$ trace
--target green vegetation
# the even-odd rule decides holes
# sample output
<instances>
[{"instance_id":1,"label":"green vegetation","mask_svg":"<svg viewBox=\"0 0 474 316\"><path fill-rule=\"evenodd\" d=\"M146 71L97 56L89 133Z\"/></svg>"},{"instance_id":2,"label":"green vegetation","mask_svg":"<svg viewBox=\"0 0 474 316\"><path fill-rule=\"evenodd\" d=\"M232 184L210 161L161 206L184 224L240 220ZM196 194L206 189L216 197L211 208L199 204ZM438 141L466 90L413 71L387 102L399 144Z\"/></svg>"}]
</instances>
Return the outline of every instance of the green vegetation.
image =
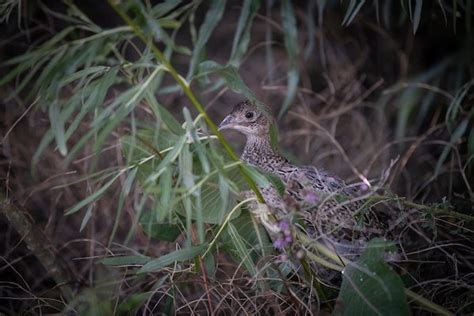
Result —
<instances>
[{"instance_id":1,"label":"green vegetation","mask_svg":"<svg viewBox=\"0 0 474 316\"><path fill-rule=\"evenodd\" d=\"M11 0L0 3L0 23L5 35L0 44L0 94L2 98L2 177L4 184L0 222L1 231L0 313L15 314L66 313L91 315L248 313L275 314L332 313L336 315L405 315L409 313L467 314L474 312L473 248L474 104L473 2L469 0L436 1L305 1L170 1L29 1ZM294 242L283 255L275 247L261 220L248 208L263 200L258 188L282 183L239 161L233 134L221 135L215 124L243 97L269 105L278 118L280 149L295 161L325 168L352 182L372 182L363 195L369 206L391 208L401 216L398 225L407 228L392 242L374 239L360 257L351 262L306 235L298 216L292 217ZM342 282L327 282L318 272L342 274ZM403 258L398 265L384 262L389 249ZM241 194L251 189L253 197ZM271 214L266 221L276 224Z\"/></svg>"}]
</instances>

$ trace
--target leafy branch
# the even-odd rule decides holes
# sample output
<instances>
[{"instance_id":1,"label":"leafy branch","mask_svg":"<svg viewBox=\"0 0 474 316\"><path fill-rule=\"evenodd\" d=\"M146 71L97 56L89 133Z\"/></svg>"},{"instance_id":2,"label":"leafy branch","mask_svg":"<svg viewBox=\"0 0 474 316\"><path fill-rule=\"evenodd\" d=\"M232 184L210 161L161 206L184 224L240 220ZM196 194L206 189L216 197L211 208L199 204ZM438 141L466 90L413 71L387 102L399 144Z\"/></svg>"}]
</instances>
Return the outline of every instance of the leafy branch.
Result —
<instances>
[{"instance_id":1,"label":"leafy branch","mask_svg":"<svg viewBox=\"0 0 474 316\"><path fill-rule=\"evenodd\" d=\"M138 38L144 42L149 47L150 47L157 60L161 62L165 70L168 71L179 85L184 93L202 116L211 130L217 137L219 141L234 162L240 160L218 129L215 123L210 118L202 105L197 99L192 91L188 82L180 75L178 73L159 48L154 45L150 37L149 39L135 22L120 8L114 0L108 0L109 4L117 13L131 28ZM238 167L244 179L247 183L249 187L256 195L259 202L264 203L263 197L252 179L246 170L241 164Z\"/></svg>"}]
</instances>

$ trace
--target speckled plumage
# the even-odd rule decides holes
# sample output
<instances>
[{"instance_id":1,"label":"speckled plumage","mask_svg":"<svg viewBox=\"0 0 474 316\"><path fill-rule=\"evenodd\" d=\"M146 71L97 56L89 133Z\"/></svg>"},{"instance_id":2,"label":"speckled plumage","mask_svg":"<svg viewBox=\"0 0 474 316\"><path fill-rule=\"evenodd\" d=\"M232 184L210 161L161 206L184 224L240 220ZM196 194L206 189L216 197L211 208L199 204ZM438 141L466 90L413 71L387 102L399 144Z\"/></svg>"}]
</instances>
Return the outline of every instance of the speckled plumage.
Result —
<instances>
[{"instance_id":1,"label":"speckled plumage","mask_svg":"<svg viewBox=\"0 0 474 316\"><path fill-rule=\"evenodd\" d=\"M249 101L245 101L236 105L232 111L220 124L220 129L234 129L246 135L247 141L241 159L265 172L278 176L285 186L286 192L296 203L304 216L308 225L308 231L311 235L342 247L335 246L346 255L361 252L353 249L356 244L363 248L366 241L373 237L381 235L381 227L375 216L369 216L371 211L363 208L363 202L358 199L357 190L347 185L340 179L312 166L295 166L271 148L269 132L271 118L264 109L259 109ZM285 199L281 197L273 187L262 188L262 193L268 205L278 212L287 213L287 207Z\"/></svg>"}]
</instances>

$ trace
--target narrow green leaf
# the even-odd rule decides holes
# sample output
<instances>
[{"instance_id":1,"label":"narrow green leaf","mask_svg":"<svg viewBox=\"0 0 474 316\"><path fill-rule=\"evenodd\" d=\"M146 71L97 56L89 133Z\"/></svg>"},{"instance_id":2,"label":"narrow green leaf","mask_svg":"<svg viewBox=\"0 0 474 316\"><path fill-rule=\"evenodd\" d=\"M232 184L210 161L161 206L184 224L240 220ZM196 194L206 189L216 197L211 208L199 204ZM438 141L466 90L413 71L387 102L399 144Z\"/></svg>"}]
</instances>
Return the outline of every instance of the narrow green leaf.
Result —
<instances>
[{"instance_id":1,"label":"narrow green leaf","mask_svg":"<svg viewBox=\"0 0 474 316\"><path fill-rule=\"evenodd\" d=\"M154 215L153 212L145 212L140 218L139 224L145 233L150 237L154 239L163 241L174 242L179 235L181 234L181 230L179 226L173 223L169 223L159 222Z\"/></svg>"},{"instance_id":2,"label":"narrow green leaf","mask_svg":"<svg viewBox=\"0 0 474 316\"><path fill-rule=\"evenodd\" d=\"M110 88L115 82L117 78L118 67L114 67L105 73L103 77L91 83L87 86L82 89L82 95L77 97L77 103L81 102L81 106L79 112L76 116L72 122L68 127L65 134L65 140L67 141L74 133L80 125L86 115L98 107L102 105ZM88 99L83 103L82 96ZM75 99L73 97L70 101L70 106Z\"/></svg>"},{"instance_id":3,"label":"narrow green leaf","mask_svg":"<svg viewBox=\"0 0 474 316\"><path fill-rule=\"evenodd\" d=\"M33 174L36 174L36 167L44 151L54 139L54 134L52 129L49 129L43 136L33 155L31 162L31 167Z\"/></svg>"},{"instance_id":4,"label":"narrow green leaf","mask_svg":"<svg viewBox=\"0 0 474 316\"><path fill-rule=\"evenodd\" d=\"M274 81L275 64L274 61L272 42L273 38L272 34L272 27L270 23L266 23L265 38L265 53L266 71L268 78L268 83L273 83ZM272 14L272 10L275 0L266 0L266 16L270 19Z\"/></svg>"},{"instance_id":5,"label":"narrow green leaf","mask_svg":"<svg viewBox=\"0 0 474 316\"><path fill-rule=\"evenodd\" d=\"M287 91L285 99L279 113L280 119L288 109L296 94L299 80L299 70L298 61L299 63L298 35L295 16L292 1L288 0L282 0L281 5L281 12L284 34L284 39L286 50L288 55L289 63L287 74Z\"/></svg>"},{"instance_id":6,"label":"narrow green leaf","mask_svg":"<svg viewBox=\"0 0 474 316\"><path fill-rule=\"evenodd\" d=\"M366 0L350 0L350 2L343 20L342 25L344 26L348 26L353 20L364 4Z\"/></svg>"},{"instance_id":7,"label":"narrow green leaf","mask_svg":"<svg viewBox=\"0 0 474 316\"><path fill-rule=\"evenodd\" d=\"M137 273L148 273L157 271L175 262L181 262L193 259L195 257L202 254L207 248L207 244L203 244L198 246L193 246L178 250L175 251L161 257L153 260L144 265L142 268L137 271Z\"/></svg>"},{"instance_id":8,"label":"narrow green leaf","mask_svg":"<svg viewBox=\"0 0 474 316\"><path fill-rule=\"evenodd\" d=\"M111 234L110 233L108 245L110 247L120 223L123 207L125 203L125 200L129 195L132 189L132 187L135 182L136 176L139 168L132 168L129 172L122 188L119 198L117 209L115 216L114 223Z\"/></svg>"},{"instance_id":9,"label":"narrow green leaf","mask_svg":"<svg viewBox=\"0 0 474 316\"><path fill-rule=\"evenodd\" d=\"M86 213L84 216L82 222L81 220L80 230L78 231L82 232L85 227L92 216L93 204L92 204L88 206Z\"/></svg>"},{"instance_id":10,"label":"narrow green leaf","mask_svg":"<svg viewBox=\"0 0 474 316\"><path fill-rule=\"evenodd\" d=\"M160 176L169 165L171 163L177 159L186 141L186 135L184 135L180 137L180 138L176 143L170 152L168 152L164 158L159 164L155 172L150 175L147 180L148 183L154 183Z\"/></svg>"},{"instance_id":11,"label":"narrow green leaf","mask_svg":"<svg viewBox=\"0 0 474 316\"><path fill-rule=\"evenodd\" d=\"M166 168L160 177L160 181L159 185L161 189L160 200L160 204L158 210L159 211L155 216L158 221L162 221L169 215L172 208L170 204L173 189L172 176L172 172L173 174L172 168Z\"/></svg>"},{"instance_id":12,"label":"narrow green leaf","mask_svg":"<svg viewBox=\"0 0 474 316\"><path fill-rule=\"evenodd\" d=\"M62 119L60 112L58 103L55 102L49 106L49 117L51 124L51 128L55 137L56 142L58 146L59 151L63 157L67 155L67 149L65 139L64 122Z\"/></svg>"},{"instance_id":13,"label":"narrow green leaf","mask_svg":"<svg viewBox=\"0 0 474 316\"><path fill-rule=\"evenodd\" d=\"M198 38L196 43L194 47L194 50L190 65L189 71L187 76L187 80L190 81L193 76L194 76L196 69L200 62L204 48L212 33L215 28L222 17L226 3L226 0L210 0L209 3L209 8L207 11L204 21L199 30Z\"/></svg>"},{"instance_id":14,"label":"narrow green leaf","mask_svg":"<svg viewBox=\"0 0 474 316\"><path fill-rule=\"evenodd\" d=\"M446 113L446 124L451 131L452 125L455 121L456 123L459 114L462 103L470 89L474 86L474 80L471 80L462 86L456 93Z\"/></svg>"},{"instance_id":15,"label":"narrow green leaf","mask_svg":"<svg viewBox=\"0 0 474 316\"><path fill-rule=\"evenodd\" d=\"M204 257L204 265L207 273L210 278L213 279L215 276L217 270L217 266L215 262L215 259L213 254L209 254Z\"/></svg>"},{"instance_id":16,"label":"narrow green leaf","mask_svg":"<svg viewBox=\"0 0 474 316\"><path fill-rule=\"evenodd\" d=\"M43 44L42 43L41 47L34 50L10 59L2 63L1 65L6 65L19 64L29 62L33 64L38 60L45 56L50 55L51 51L52 51L57 47L56 44L62 40L77 28L73 26L71 26L66 28L58 33L52 38Z\"/></svg>"},{"instance_id":17,"label":"narrow green leaf","mask_svg":"<svg viewBox=\"0 0 474 316\"><path fill-rule=\"evenodd\" d=\"M151 10L152 13L155 18L159 18L164 16L171 12L174 9L183 1L181 0L166 0L154 6Z\"/></svg>"},{"instance_id":18,"label":"narrow green leaf","mask_svg":"<svg viewBox=\"0 0 474 316\"><path fill-rule=\"evenodd\" d=\"M149 91L147 91L146 98L147 101L154 113L156 117L160 119L170 130L172 132L177 135L183 135L184 131L181 125L167 109L159 103L157 101L154 95Z\"/></svg>"},{"instance_id":19,"label":"narrow green leaf","mask_svg":"<svg viewBox=\"0 0 474 316\"><path fill-rule=\"evenodd\" d=\"M413 33L415 34L418 28L421 18L422 7L423 5L423 0L416 0L415 5L415 9L413 19Z\"/></svg>"},{"instance_id":20,"label":"narrow green leaf","mask_svg":"<svg viewBox=\"0 0 474 316\"><path fill-rule=\"evenodd\" d=\"M228 62L238 67L241 59L247 50L250 39L251 32L250 32L253 20L260 6L260 0L245 0L243 4L241 12L235 33L233 43L231 55Z\"/></svg>"},{"instance_id":21,"label":"narrow green leaf","mask_svg":"<svg viewBox=\"0 0 474 316\"><path fill-rule=\"evenodd\" d=\"M255 183L260 187L267 187L271 184L270 183L269 179L261 172L256 168L252 166L248 165L243 165L243 167Z\"/></svg>"},{"instance_id":22,"label":"narrow green leaf","mask_svg":"<svg viewBox=\"0 0 474 316\"><path fill-rule=\"evenodd\" d=\"M193 122L191 118L191 115L188 109L186 107L183 109L183 113L185 118L186 124L186 128L188 132L191 136L194 145L195 145L199 160L201 162L201 166L205 173L209 173L210 169L209 162L207 158L205 153L205 149L202 144L198 136L197 135L196 129Z\"/></svg>"},{"instance_id":23,"label":"narrow green leaf","mask_svg":"<svg viewBox=\"0 0 474 316\"><path fill-rule=\"evenodd\" d=\"M145 304L148 299L156 292L153 291L149 291L151 292L136 293L132 294L119 304L116 310L116 315L118 316L122 316L134 314L138 314L138 310L141 306Z\"/></svg>"},{"instance_id":24,"label":"narrow green leaf","mask_svg":"<svg viewBox=\"0 0 474 316\"><path fill-rule=\"evenodd\" d=\"M227 226L227 230L230 236L232 244L233 244L235 253L239 258L243 265L246 269L252 276L256 275L257 271L256 267L250 256L251 249L247 248L244 241L240 235L236 227L230 221Z\"/></svg>"},{"instance_id":25,"label":"narrow green leaf","mask_svg":"<svg viewBox=\"0 0 474 316\"><path fill-rule=\"evenodd\" d=\"M419 104L419 101L423 93L418 89L412 88L408 88L398 97L397 101L398 108L397 119L397 123L395 132L395 136L398 141L407 135L407 126L409 126L409 123Z\"/></svg>"},{"instance_id":26,"label":"narrow green leaf","mask_svg":"<svg viewBox=\"0 0 474 316\"><path fill-rule=\"evenodd\" d=\"M192 244L192 238L193 240L192 232L193 228L192 225L192 221L194 213L192 209L191 197L188 195L182 195L181 198L182 203L184 208L185 214L186 230L185 228L186 236L186 245L189 246Z\"/></svg>"},{"instance_id":27,"label":"narrow green leaf","mask_svg":"<svg viewBox=\"0 0 474 316\"><path fill-rule=\"evenodd\" d=\"M99 262L106 265L116 266L137 265L143 265L151 261L153 259L152 258L145 256L116 256L114 257L110 257L104 258L98 261Z\"/></svg>"},{"instance_id":28,"label":"narrow green leaf","mask_svg":"<svg viewBox=\"0 0 474 316\"><path fill-rule=\"evenodd\" d=\"M320 25L322 25L323 24L324 12L325 7L327 2L327 0L316 0L318 7L318 20Z\"/></svg>"},{"instance_id":29,"label":"narrow green leaf","mask_svg":"<svg viewBox=\"0 0 474 316\"><path fill-rule=\"evenodd\" d=\"M472 158L473 160L471 160L471 164L474 163L474 157L474 127L472 127L468 138L468 159Z\"/></svg>"},{"instance_id":30,"label":"narrow green leaf","mask_svg":"<svg viewBox=\"0 0 474 316\"><path fill-rule=\"evenodd\" d=\"M310 57L313 52L315 47L316 31L316 25L315 21L316 19L314 15L315 8L319 1L315 0L317 1L308 1L307 5L306 16L306 23L308 31L307 38L308 43L307 44L304 50L304 58L306 61ZM322 21L318 22L322 23Z\"/></svg>"},{"instance_id":31,"label":"narrow green leaf","mask_svg":"<svg viewBox=\"0 0 474 316\"><path fill-rule=\"evenodd\" d=\"M88 67L84 69L80 70L69 75L65 76L61 83L63 86L67 84L71 83L75 81L91 75L98 76L109 71L112 67L104 66L91 66L93 67Z\"/></svg>"},{"instance_id":32,"label":"narrow green leaf","mask_svg":"<svg viewBox=\"0 0 474 316\"><path fill-rule=\"evenodd\" d=\"M199 70L198 77L212 74L216 74L220 76L232 90L238 93L242 94L247 98L253 101L258 101L256 97L253 93L251 89L249 89L239 75L236 67L232 65L223 66L213 61L207 61L199 64Z\"/></svg>"},{"instance_id":33,"label":"narrow green leaf","mask_svg":"<svg viewBox=\"0 0 474 316\"><path fill-rule=\"evenodd\" d=\"M119 177L122 173L123 172L119 172L108 182L99 189L97 190L86 198L78 203L73 207L69 209L65 212L65 215L70 215L78 211L84 207L85 206L93 202L102 196L106 191Z\"/></svg>"},{"instance_id":34,"label":"narrow green leaf","mask_svg":"<svg viewBox=\"0 0 474 316\"><path fill-rule=\"evenodd\" d=\"M448 145L445 146L439 158L435 167L435 169L433 177L436 177L440 172L443 164L447 158L453 147L455 147L460 138L464 135L465 132L469 122L469 118L465 118L457 127L452 134Z\"/></svg>"}]
</instances>

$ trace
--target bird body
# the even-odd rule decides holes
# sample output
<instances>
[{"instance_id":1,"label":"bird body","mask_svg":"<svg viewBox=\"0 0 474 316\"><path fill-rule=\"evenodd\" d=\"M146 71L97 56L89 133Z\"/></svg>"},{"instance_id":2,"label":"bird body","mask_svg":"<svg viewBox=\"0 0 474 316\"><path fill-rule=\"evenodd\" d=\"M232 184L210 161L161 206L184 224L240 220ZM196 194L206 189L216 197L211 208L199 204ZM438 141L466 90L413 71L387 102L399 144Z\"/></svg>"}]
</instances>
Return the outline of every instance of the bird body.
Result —
<instances>
[{"instance_id":1,"label":"bird body","mask_svg":"<svg viewBox=\"0 0 474 316\"><path fill-rule=\"evenodd\" d=\"M374 221L368 214L370 211L364 210L363 203L357 196L357 190L347 185L339 178L312 166L300 166L294 165L272 148L270 141L270 125L272 120L264 109L260 109L249 101L245 101L236 105L229 115L221 123L218 129L234 129L244 134L247 138L245 147L241 156L242 160L264 172L277 176L285 186L285 193L292 198L302 212L307 223L309 233L333 244L343 245L341 249L352 248L354 244L360 244L373 237L381 235L382 230L378 221ZM268 188L262 188L262 194L268 205L279 213L288 213L286 202L272 186ZM356 252L360 252L360 248Z\"/></svg>"}]
</instances>

